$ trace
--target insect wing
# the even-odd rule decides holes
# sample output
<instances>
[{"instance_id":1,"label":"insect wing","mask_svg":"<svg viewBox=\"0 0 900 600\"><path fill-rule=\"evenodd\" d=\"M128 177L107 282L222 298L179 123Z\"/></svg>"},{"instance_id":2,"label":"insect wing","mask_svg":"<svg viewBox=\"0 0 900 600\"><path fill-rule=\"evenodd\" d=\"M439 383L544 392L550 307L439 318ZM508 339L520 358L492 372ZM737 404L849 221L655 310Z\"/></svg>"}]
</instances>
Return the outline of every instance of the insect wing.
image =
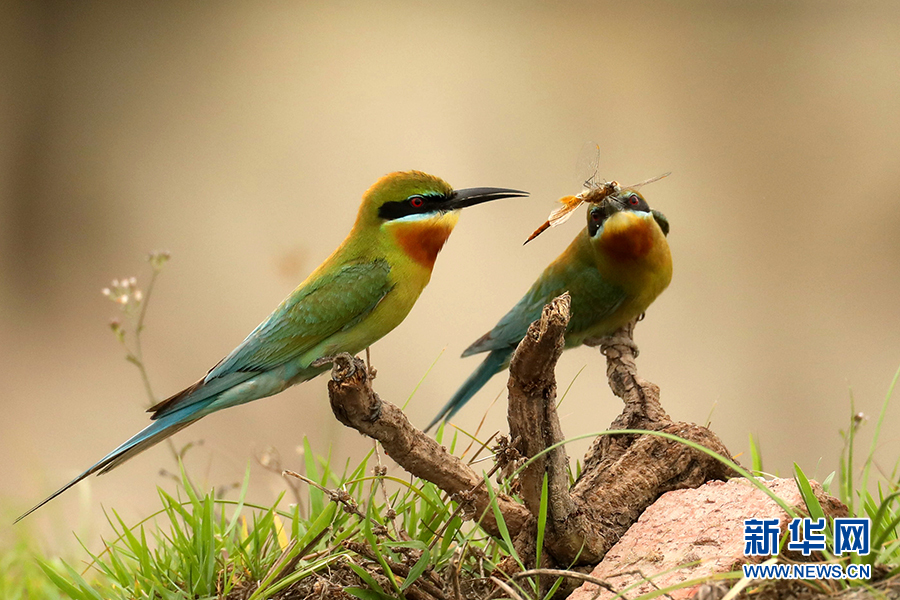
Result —
<instances>
[{"instance_id":1,"label":"insect wing","mask_svg":"<svg viewBox=\"0 0 900 600\"><path fill-rule=\"evenodd\" d=\"M575 177L585 190L589 190L593 188L601 182L599 175L600 155L600 147L598 143L591 141L584 143L577 157L575 167Z\"/></svg>"},{"instance_id":2,"label":"insect wing","mask_svg":"<svg viewBox=\"0 0 900 600\"><path fill-rule=\"evenodd\" d=\"M564 204L553 211L548 218L548 221L551 227L555 227L562 224L570 218L572 213L581 205L584 200L580 195L576 196L568 196L559 200Z\"/></svg>"},{"instance_id":3,"label":"insect wing","mask_svg":"<svg viewBox=\"0 0 900 600\"><path fill-rule=\"evenodd\" d=\"M666 172L666 173L656 176L632 185L625 186L621 189L627 189L636 190L643 186L660 180L672 174L670 172Z\"/></svg>"},{"instance_id":4,"label":"insect wing","mask_svg":"<svg viewBox=\"0 0 900 600\"><path fill-rule=\"evenodd\" d=\"M560 199L562 205L553 211L545 222L534 231L524 243L526 244L534 239L549 228L558 226L568 220L572 212L584 201L580 194L576 196L567 196Z\"/></svg>"}]
</instances>

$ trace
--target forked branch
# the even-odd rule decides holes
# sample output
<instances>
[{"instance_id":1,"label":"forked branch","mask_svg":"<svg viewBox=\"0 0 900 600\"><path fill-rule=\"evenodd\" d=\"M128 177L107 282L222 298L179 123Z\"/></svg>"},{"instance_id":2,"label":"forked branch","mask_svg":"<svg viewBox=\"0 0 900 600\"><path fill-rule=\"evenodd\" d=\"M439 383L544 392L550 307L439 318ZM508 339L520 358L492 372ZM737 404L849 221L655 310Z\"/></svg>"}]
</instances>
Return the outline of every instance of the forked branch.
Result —
<instances>
[{"instance_id":1,"label":"forked branch","mask_svg":"<svg viewBox=\"0 0 900 600\"><path fill-rule=\"evenodd\" d=\"M536 518L541 506L543 481L547 477L547 528L544 533L544 549L559 565L596 564L648 506L666 491L698 486L709 480L725 478L732 475L719 461L682 443L652 435L623 434L598 436L585 459L583 473L573 487L569 487L568 458L562 444L564 438L556 408L555 366L563 348L565 331L570 317L570 297L565 293L545 307L540 320L532 324L510 362L508 423L513 447L523 459L533 459L518 477L523 504L501 493L496 502L522 558L534 557ZM328 387L333 412L342 423L380 441L388 454L409 473L432 482L463 504L468 518L481 519L482 528L497 537L499 533L483 478L424 433L413 427L399 408L381 400L373 390L363 362L347 354L336 356ZM631 322L609 338L594 340L606 357L608 386L625 404L622 412L609 428L663 431L702 445L725 457L730 454L711 430L693 424L672 422L660 403L660 388L637 375Z\"/></svg>"}]
</instances>

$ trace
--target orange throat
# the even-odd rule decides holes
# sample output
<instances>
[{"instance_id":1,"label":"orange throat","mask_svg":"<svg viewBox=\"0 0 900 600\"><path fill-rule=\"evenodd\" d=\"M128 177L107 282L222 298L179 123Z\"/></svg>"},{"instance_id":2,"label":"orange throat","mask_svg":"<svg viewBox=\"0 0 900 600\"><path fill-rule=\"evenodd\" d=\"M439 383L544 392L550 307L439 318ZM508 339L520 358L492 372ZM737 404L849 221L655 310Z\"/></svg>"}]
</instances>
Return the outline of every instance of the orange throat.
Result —
<instances>
[{"instance_id":1,"label":"orange throat","mask_svg":"<svg viewBox=\"0 0 900 600\"><path fill-rule=\"evenodd\" d=\"M600 245L605 253L617 260L630 260L643 258L652 250L655 242L655 237L652 222L634 216L626 221L622 219L608 224L601 235Z\"/></svg>"},{"instance_id":2,"label":"orange throat","mask_svg":"<svg viewBox=\"0 0 900 600\"><path fill-rule=\"evenodd\" d=\"M428 269L432 268L440 251L452 232L456 222L455 218L436 217L428 220L392 224L392 233L395 240L400 247L412 260Z\"/></svg>"}]
</instances>

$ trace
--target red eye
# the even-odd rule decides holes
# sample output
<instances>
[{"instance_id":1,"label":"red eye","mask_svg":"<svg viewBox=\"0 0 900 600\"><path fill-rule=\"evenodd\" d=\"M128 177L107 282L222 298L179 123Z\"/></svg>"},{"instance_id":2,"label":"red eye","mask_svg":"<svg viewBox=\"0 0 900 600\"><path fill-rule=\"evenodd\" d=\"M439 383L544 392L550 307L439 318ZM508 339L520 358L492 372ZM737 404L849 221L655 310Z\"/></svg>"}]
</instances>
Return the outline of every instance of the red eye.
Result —
<instances>
[{"instance_id":1,"label":"red eye","mask_svg":"<svg viewBox=\"0 0 900 600\"><path fill-rule=\"evenodd\" d=\"M637 206L639 204L639 200L637 196L631 196L629 199L629 204L633 206Z\"/></svg>"},{"instance_id":2,"label":"red eye","mask_svg":"<svg viewBox=\"0 0 900 600\"><path fill-rule=\"evenodd\" d=\"M418 196L414 196L409 199L410 205L414 208L420 208L424 205L424 201L422 197Z\"/></svg>"}]
</instances>

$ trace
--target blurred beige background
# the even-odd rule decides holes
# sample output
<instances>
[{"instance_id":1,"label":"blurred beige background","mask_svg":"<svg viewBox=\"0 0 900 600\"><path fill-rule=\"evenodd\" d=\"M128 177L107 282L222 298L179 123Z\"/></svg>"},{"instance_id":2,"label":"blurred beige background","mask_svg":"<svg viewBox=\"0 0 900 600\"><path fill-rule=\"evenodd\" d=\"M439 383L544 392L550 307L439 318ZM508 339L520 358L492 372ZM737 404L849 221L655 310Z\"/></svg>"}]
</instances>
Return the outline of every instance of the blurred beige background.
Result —
<instances>
[{"instance_id":1,"label":"blurred beige background","mask_svg":"<svg viewBox=\"0 0 900 600\"><path fill-rule=\"evenodd\" d=\"M168 395L193 382L234 346L344 238L365 188L386 172L415 168L440 175L456 187L503 186L529 190L533 196L467 210L436 265L432 282L405 323L372 348L381 397L402 403L439 354L440 358L407 408L412 421L423 426L479 361L457 355L499 319L575 234L583 216L523 247L522 242L561 196L580 191L575 162L585 140L602 146L601 176L629 183L671 170L674 175L645 189L648 201L671 219L675 280L637 329L641 373L661 386L665 406L677 419L711 423L734 453L746 452L750 432L761 440L766 469L788 475L793 461L822 478L835 468L853 394L858 409L876 416L900 358L900 7L893 3L762 2L604 3L148 3L37 3L5 2L0 27L0 404L0 496L4 515L20 512L81 471L147 423L141 382L106 326L118 309L99 292L114 277L134 276L147 284L146 252L166 248L174 255L160 278L148 315L144 355L158 395ZM288 467L301 467L295 450L304 435L338 464L359 458L371 444L336 423L328 408L324 378L268 399L213 415L176 436L176 443L205 440L187 459L198 480L218 485L240 480L253 454L273 445ZM31 518L33 525L82 529L101 520L100 506L114 507L131 523L157 507L158 468L174 468L162 445L102 478L92 478ZM579 349L563 356L558 373L563 387L584 367L563 407L563 431L571 437L605 428L620 408L604 384L604 364L595 350ZM890 407L878 456L889 470L898 455L899 400ZM471 430L506 382L497 376L457 420ZM254 463L252 500L268 503L285 485ZM506 427L502 402L487 415L486 434ZM581 456L588 442L573 444L570 456ZM867 445L874 417L862 432Z\"/></svg>"}]
</instances>

